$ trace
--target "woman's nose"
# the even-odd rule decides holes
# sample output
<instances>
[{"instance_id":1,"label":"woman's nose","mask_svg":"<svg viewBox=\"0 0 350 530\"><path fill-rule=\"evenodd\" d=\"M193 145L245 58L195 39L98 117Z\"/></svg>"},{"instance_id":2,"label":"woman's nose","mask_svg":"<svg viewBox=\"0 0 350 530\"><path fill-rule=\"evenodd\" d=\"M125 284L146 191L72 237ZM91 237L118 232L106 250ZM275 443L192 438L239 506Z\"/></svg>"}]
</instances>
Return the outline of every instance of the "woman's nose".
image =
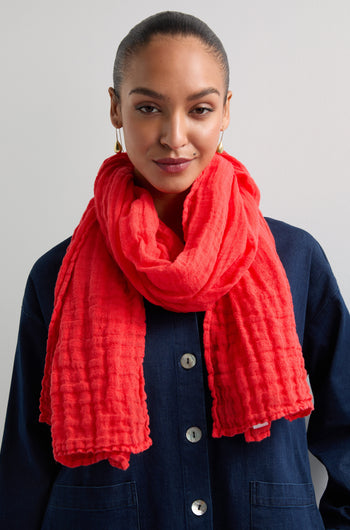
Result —
<instances>
[{"instance_id":1,"label":"woman's nose","mask_svg":"<svg viewBox=\"0 0 350 530\"><path fill-rule=\"evenodd\" d=\"M177 150L182 147L188 143L187 137L186 122L186 118L178 114L174 114L164 119L160 140L161 144L166 146L173 150Z\"/></svg>"}]
</instances>

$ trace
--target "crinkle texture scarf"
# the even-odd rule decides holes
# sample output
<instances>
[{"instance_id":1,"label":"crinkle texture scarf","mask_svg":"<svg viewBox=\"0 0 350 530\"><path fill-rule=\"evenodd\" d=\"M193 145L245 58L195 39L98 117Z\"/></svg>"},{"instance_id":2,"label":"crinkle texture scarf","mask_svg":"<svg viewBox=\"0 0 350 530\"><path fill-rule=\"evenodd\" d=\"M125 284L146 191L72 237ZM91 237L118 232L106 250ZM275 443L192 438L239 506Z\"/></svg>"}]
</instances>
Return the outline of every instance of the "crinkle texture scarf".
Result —
<instances>
[{"instance_id":1,"label":"crinkle texture scarf","mask_svg":"<svg viewBox=\"0 0 350 530\"><path fill-rule=\"evenodd\" d=\"M55 291L55 304L49 331L45 371L42 386L40 420L51 424L55 460L69 467L84 466L107 458L114 467L128 468L130 454L146 450L151 444L143 371L146 328L143 298L170 311L183 312L206 311L204 322L204 353L212 399L213 437L233 436L243 432L247 441L258 441L270 435L271 421L284 417L290 420L309 414L313 407L300 345L297 337L291 295L286 275L276 252L273 236L259 210L259 191L243 165L226 153L214 156L210 164L195 181L185 201L183 211L184 243L159 219L149 192L133 184L133 167L126 154L113 155L102 164L95 183L95 194L74 234L59 273Z\"/></svg>"}]
</instances>

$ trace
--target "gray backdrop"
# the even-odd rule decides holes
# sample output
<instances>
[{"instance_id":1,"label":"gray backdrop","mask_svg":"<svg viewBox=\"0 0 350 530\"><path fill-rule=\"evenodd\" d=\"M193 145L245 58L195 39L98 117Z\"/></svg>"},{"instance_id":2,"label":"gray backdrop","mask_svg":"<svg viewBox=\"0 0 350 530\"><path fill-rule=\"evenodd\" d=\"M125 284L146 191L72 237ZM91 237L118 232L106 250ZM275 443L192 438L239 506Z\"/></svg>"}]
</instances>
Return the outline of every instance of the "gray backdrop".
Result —
<instances>
[{"instance_id":1,"label":"gray backdrop","mask_svg":"<svg viewBox=\"0 0 350 530\"><path fill-rule=\"evenodd\" d=\"M233 91L231 124L224 138L225 148L246 165L261 189L263 213L307 229L317 238L325 249L348 305L350 301L350 247L348 242L350 181L348 168L350 109L350 4L349 0L232 0L219 2L150 0L146 1L92 0L31 0L2 0L0 16L1 92L0 162L1 172L1 232L2 249L1 272L0 437L2 432L13 360L21 301L26 278L34 261L49 248L72 233L91 195L94 178L103 159L113 153L114 131L109 122L109 104L107 90L112 81L112 67L117 44L129 28L147 15L166 9L175 9L195 14L207 22L218 33L227 50L231 67L231 87ZM322 490L325 476L321 468L313 463L313 472L318 496Z\"/></svg>"}]
</instances>

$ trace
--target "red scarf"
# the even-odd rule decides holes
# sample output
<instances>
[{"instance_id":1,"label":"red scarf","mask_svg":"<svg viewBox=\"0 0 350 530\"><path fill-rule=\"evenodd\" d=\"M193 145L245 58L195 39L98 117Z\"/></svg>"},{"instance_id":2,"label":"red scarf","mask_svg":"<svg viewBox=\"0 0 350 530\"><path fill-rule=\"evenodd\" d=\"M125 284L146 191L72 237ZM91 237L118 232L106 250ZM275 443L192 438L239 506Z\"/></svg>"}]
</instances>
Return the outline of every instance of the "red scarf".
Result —
<instances>
[{"instance_id":1,"label":"red scarf","mask_svg":"<svg viewBox=\"0 0 350 530\"><path fill-rule=\"evenodd\" d=\"M291 294L285 273L277 255L273 237L258 208L259 191L244 167L235 159L225 153L214 156L211 163L195 181L185 201L183 211L183 228L185 244L159 219L149 192L133 184L133 168L126 154L115 155L103 162L95 183L95 194L74 234L59 272L55 292L55 304L49 331L46 364L42 387L40 420L51 424L55 459L68 467L90 464L107 458L112 465L125 469L129 466L130 454L146 450L151 444L143 371L146 327L143 297L171 311L182 312L206 311L204 322L204 345L209 387L212 395L213 437L232 436L243 432L247 441L258 441L270 435L270 421L285 417L291 420L309 414L313 408L302 355L296 332Z\"/></svg>"}]
</instances>

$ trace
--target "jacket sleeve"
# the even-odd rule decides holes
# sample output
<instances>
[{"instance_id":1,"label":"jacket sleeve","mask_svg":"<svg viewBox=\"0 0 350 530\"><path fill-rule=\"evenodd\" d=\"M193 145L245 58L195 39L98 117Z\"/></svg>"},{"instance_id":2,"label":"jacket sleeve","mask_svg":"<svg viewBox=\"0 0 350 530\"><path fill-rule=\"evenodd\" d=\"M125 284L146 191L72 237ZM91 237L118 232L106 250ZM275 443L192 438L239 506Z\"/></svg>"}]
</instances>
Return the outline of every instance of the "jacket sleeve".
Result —
<instances>
[{"instance_id":1,"label":"jacket sleeve","mask_svg":"<svg viewBox=\"0 0 350 530\"><path fill-rule=\"evenodd\" d=\"M47 334L47 323L44 319L33 280L30 276L27 284L22 308L17 346L0 459L0 528L10 530L36 530L40 529L52 483L59 468L52 455L50 428L46 425L39 423L39 400L45 357Z\"/></svg>"},{"instance_id":2,"label":"jacket sleeve","mask_svg":"<svg viewBox=\"0 0 350 530\"><path fill-rule=\"evenodd\" d=\"M328 473L328 483L320 502L320 509L326 529L350 529L350 317L326 258L319 246L315 245L310 273L308 301L303 348L311 385L314 397L315 409L310 418L308 430L309 448L312 454L324 464Z\"/></svg>"}]
</instances>

